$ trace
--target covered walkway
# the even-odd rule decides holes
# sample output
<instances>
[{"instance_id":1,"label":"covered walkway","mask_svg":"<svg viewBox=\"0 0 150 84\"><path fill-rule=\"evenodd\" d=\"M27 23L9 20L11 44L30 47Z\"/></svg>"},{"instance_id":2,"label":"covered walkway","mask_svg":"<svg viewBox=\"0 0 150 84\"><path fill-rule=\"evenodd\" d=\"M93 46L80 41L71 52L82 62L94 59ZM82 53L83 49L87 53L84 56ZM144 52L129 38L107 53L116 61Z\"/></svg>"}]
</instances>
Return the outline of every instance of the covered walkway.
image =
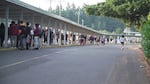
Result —
<instances>
[{"instance_id":1,"label":"covered walkway","mask_svg":"<svg viewBox=\"0 0 150 84\"><path fill-rule=\"evenodd\" d=\"M5 36L4 47L9 47L8 43L9 39L8 32L9 25L11 21L20 21L29 22L31 23L31 27L34 28L34 24L40 24L40 27L43 29L47 29L48 34L46 46L52 45L60 45L75 44L79 44L79 40L81 35L83 35L87 38L85 38L85 42L87 42L89 36L100 36L100 33L97 31L91 29L82 25L76 23L60 16L55 15L48 13L48 12L41 9L37 8L25 3L18 0L1 0L0 3L0 23L2 23L2 21L5 25Z\"/></svg>"}]
</instances>

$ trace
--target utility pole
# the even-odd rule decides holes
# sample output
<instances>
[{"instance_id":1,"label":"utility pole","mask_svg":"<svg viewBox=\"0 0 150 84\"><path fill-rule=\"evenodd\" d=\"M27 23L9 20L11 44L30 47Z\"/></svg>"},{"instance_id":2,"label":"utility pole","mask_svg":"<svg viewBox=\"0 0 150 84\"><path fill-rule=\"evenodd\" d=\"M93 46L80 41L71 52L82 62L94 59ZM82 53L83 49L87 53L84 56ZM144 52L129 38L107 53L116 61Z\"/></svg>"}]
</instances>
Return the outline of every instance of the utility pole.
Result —
<instances>
[{"instance_id":1,"label":"utility pole","mask_svg":"<svg viewBox=\"0 0 150 84\"><path fill-rule=\"evenodd\" d=\"M51 13L52 9L51 11L52 8L51 7L51 0L50 1L49 13Z\"/></svg>"},{"instance_id":2,"label":"utility pole","mask_svg":"<svg viewBox=\"0 0 150 84\"><path fill-rule=\"evenodd\" d=\"M78 24L80 24L80 7L77 14L78 16Z\"/></svg>"},{"instance_id":3,"label":"utility pole","mask_svg":"<svg viewBox=\"0 0 150 84\"><path fill-rule=\"evenodd\" d=\"M61 4L61 0L59 0L59 16L61 16L62 5Z\"/></svg>"}]
</instances>

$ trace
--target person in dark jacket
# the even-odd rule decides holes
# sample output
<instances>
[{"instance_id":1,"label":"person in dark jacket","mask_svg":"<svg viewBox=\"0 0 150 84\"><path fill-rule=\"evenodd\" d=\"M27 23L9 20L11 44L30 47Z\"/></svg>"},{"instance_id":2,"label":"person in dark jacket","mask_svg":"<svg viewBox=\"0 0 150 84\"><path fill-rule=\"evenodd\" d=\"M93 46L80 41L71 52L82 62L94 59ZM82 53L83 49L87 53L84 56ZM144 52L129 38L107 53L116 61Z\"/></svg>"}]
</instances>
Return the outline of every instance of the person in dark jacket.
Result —
<instances>
[{"instance_id":1,"label":"person in dark jacket","mask_svg":"<svg viewBox=\"0 0 150 84\"><path fill-rule=\"evenodd\" d=\"M30 33L32 28L30 26L29 22L27 22L26 25L27 38L25 39L27 40L26 43L26 49L28 50L31 45L31 34Z\"/></svg>"},{"instance_id":2,"label":"person in dark jacket","mask_svg":"<svg viewBox=\"0 0 150 84\"><path fill-rule=\"evenodd\" d=\"M11 43L11 47L16 47L17 41L18 29L14 21L12 21L11 24L9 31L10 29L10 37Z\"/></svg>"},{"instance_id":3,"label":"person in dark jacket","mask_svg":"<svg viewBox=\"0 0 150 84\"><path fill-rule=\"evenodd\" d=\"M3 45L5 34L5 28L4 23L1 23L0 28L0 47L4 46Z\"/></svg>"},{"instance_id":4,"label":"person in dark jacket","mask_svg":"<svg viewBox=\"0 0 150 84\"><path fill-rule=\"evenodd\" d=\"M20 24L19 32L21 44L21 48L22 50L26 49L26 44L27 32L25 25L23 21L21 21Z\"/></svg>"}]
</instances>

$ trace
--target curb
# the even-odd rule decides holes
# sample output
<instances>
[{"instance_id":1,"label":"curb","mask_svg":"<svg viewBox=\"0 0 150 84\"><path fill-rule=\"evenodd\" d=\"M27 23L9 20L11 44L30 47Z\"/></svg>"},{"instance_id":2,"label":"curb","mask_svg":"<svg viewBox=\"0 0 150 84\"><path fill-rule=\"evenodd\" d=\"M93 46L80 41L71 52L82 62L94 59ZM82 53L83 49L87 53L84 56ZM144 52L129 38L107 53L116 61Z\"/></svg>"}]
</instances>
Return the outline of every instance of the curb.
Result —
<instances>
[{"instance_id":1,"label":"curb","mask_svg":"<svg viewBox=\"0 0 150 84\"><path fill-rule=\"evenodd\" d=\"M68 47L79 46L81 45L52 45L50 46L43 46L40 48L61 48ZM8 47L10 48L0 48L0 51L7 51L20 50L16 48L12 48ZM32 46L31 49L33 48Z\"/></svg>"},{"instance_id":2,"label":"curb","mask_svg":"<svg viewBox=\"0 0 150 84\"><path fill-rule=\"evenodd\" d=\"M143 48L137 50L142 53L140 54L145 57L144 58L147 62L150 67L150 60L144 55L144 51L141 49Z\"/></svg>"},{"instance_id":3,"label":"curb","mask_svg":"<svg viewBox=\"0 0 150 84\"><path fill-rule=\"evenodd\" d=\"M17 50L17 48L0 48L0 51L8 51Z\"/></svg>"}]
</instances>

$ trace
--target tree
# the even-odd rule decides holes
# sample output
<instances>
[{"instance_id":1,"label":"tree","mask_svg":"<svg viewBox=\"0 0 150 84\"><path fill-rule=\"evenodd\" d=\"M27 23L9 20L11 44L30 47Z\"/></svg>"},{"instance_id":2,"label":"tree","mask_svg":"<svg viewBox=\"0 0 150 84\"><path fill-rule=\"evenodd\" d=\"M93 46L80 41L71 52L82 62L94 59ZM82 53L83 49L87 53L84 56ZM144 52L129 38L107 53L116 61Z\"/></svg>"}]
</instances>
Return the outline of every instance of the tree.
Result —
<instances>
[{"instance_id":1,"label":"tree","mask_svg":"<svg viewBox=\"0 0 150 84\"><path fill-rule=\"evenodd\" d=\"M123 19L125 23L129 24L130 26L132 25L136 25L140 26L142 22L141 23L141 18L144 17L146 17L150 10L150 0L106 0L106 2L99 3L95 5L85 5L84 8L87 14L91 15L95 15L100 16L98 15L103 15L107 16L112 17Z\"/></svg>"},{"instance_id":2,"label":"tree","mask_svg":"<svg viewBox=\"0 0 150 84\"><path fill-rule=\"evenodd\" d=\"M122 32L121 28L116 28L115 32L116 34L120 34Z\"/></svg>"},{"instance_id":3,"label":"tree","mask_svg":"<svg viewBox=\"0 0 150 84\"><path fill-rule=\"evenodd\" d=\"M117 28L121 28L122 31L124 27L124 26L123 22L122 22L117 19L107 17L103 16L87 15L83 9L84 8L77 7L73 4L69 4L69 2L66 8L61 10L61 16L69 19L77 23L78 23L78 14L80 10L80 14L79 14L80 16L79 21L80 19L79 23L80 22L79 24L82 24L83 21L83 25L99 31L100 30L106 30L110 32L114 32L116 29ZM59 15L59 6L57 6L56 9L52 10L51 13Z\"/></svg>"}]
</instances>

